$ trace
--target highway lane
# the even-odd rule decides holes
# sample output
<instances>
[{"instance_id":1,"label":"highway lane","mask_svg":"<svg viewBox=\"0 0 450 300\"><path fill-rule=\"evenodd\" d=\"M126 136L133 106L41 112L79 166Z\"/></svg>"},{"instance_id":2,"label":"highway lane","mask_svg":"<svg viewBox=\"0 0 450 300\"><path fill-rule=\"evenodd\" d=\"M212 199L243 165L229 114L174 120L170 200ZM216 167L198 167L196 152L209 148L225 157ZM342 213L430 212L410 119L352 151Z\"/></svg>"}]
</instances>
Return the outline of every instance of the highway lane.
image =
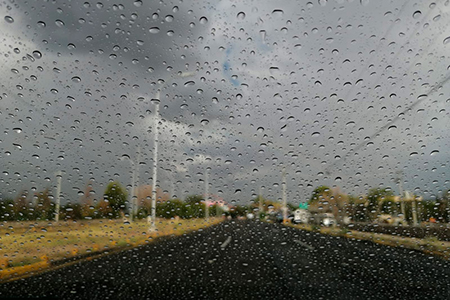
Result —
<instances>
[{"instance_id":1,"label":"highway lane","mask_svg":"<svg viewBox=\"0 0 450 300\"><path fill-rule=\"evenodd\" d=\"M450 263L439 258L406 249L387 247L364 241L351 240L308 232L273 224L260 223L255 221L230 221L204 230L89 261L82 262L37 276L0 285L0 297L41 296L58 299L346 299L450 299Z\"/></svg>"}]
</instances>

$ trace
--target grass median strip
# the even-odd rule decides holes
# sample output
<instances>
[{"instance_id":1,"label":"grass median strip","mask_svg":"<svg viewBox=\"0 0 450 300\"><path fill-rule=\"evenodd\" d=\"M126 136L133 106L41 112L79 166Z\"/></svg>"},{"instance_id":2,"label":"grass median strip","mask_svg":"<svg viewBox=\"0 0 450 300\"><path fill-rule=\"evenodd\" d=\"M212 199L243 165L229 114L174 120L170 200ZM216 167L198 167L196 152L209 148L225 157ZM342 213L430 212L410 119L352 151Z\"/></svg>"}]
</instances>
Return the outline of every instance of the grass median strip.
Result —
<instances>
[{"instance_id":1,"label":"grass median strip","mask_svg":"<svg viewBox=\"0 0 450 300\"><path fill-rule=\"evenodd\" d=\"M210 218L209 220L201 219L174 220L162 219L157 220L157 230L149 233L147 220L138 220L132 223L125 223L121 220L105 220L107 219L60 222L5 222L0 224L0 281L28 273L32 274L49 267L61 260L79 257L86 257L109 250L144 245L159 237L179 235L217 224L221 222L222 218Z\"/></svg>"},{"instance_id":2,"label":"grass median strip","mask_svg":"<svg viewBox=\"0 0 450 300\"><path fill-rule=\"evenodd\" d=\"M310 231L318 232L322 234L345 237L350 239L367 240L383 245L395 247L400 247L417 250L427 253L440 256L446 259L450 259L450 242L444 241L440 241L434 237L430 237L422 239L398 236L386 234L365 232L333 227L321 227L304 224L286 224L288 226L299 229Z\"/></svg>"}]
</instances>

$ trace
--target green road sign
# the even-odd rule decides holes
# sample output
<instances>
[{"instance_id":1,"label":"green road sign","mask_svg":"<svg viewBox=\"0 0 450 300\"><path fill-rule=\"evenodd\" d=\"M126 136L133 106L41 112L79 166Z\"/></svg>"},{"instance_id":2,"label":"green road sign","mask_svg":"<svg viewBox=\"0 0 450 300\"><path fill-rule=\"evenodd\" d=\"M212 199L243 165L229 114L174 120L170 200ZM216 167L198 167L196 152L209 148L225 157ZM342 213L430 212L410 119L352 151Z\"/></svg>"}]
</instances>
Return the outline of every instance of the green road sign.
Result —
<instances>
[{"instance_id":1,"label":"green road sign","mask_svg":"<svg viewBox=\"0 0 450 300\"><path fill-rule=\"evenodd\" d=\"M304 202L306 203L300 203L299 206L300 209L308 209L308 203Z\"/></svg>"}]
</instances>

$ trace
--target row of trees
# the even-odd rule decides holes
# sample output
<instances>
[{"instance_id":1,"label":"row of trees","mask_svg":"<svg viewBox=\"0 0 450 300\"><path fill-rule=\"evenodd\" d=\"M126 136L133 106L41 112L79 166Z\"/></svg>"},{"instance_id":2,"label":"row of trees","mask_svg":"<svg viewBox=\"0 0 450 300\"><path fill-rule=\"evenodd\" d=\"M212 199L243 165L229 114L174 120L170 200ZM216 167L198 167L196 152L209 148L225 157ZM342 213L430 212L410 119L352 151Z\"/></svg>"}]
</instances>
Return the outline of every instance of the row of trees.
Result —
<instances>
[{"instance_id":1,"label":"row of trees","mask_svg":"<svg viewBox=\"0 0 450 300\"><path fill-rule=\"evenodd\" d=\"M110 182L106 188L101 201L96 201L87 196L79 203L68 203L61 206L59 216L60 220L67 220L107 218L112 219L119 218L130 214L127 192L118 182ZM37 192L31 195L26 191L22 191L16 199L0 199L0 221L48 220L55 220L56 206L51 191L47 188L40 192ZM187 196L184 202L179 199L165 199L157 201L156 212L157 217L162 218L170 218L179 217L184 219L205 217L206 207L203 196L197 195ZM236 205L230 209L219 205L212 205L208 207L209 211L209 216L230 216L232 217L243 216L253 209L253 207ZM138 218L145 218L151 214L151 206L149 200L145 204L140 206L135 217Z\"/></svg>"},{"instance_id":2,"label":"row of trees","mask_svg":"<svg viewBox=\"0 0 450 300\"><path fill-rule=\"evenodd\" d=\"M311 212L328 212L333 213L337 220L340 221L345 217L349 217L355 221L368 222L373 221L381 214L387 214L397 216L400 211L399 203L391 189L375 188L368 191L367 195L357 197L340 192L339 189L331 189L326 186L319 186L314 190L312 195L308 202ZM431 200L427 200L417 201L418 222L427 221L433 218L440 222L450 222L450 194L447 190L442 197ZM409 202L405 202L405 214L404 218L408 221L412 220L412 207ZM413 194L412 197L417 197Z\"/></svg>"}]
</instances>

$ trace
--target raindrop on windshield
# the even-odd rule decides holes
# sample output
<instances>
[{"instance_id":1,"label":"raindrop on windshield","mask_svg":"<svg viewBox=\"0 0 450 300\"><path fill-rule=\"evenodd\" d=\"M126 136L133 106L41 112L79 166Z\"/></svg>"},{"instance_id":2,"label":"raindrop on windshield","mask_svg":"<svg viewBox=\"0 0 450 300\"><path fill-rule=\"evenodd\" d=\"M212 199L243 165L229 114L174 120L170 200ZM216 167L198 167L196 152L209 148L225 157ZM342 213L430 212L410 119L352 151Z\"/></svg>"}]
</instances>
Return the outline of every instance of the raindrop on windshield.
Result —
<instances>
[{"instance_id":1,"label":"raindrop on windshield","mask_svg":"<svg viewBox=\"0 0 450 300\"><path fill-rule=\"evenodd\" d=\"M247 15L243 12L239 12L237 15L237 19L242 20L244 20L246 16Z\"/></svg>"},{"instance_id":2,"label":"raindrop on windshield","mask_svg":"<svg viewBox=\"0 0 450 300\"><path fill-rule=\"evenodd\" d=\"M14 21L14 19L10 16L5 16L4 18L7 23L13 23Z\"/></svg>"}]
</instances>

